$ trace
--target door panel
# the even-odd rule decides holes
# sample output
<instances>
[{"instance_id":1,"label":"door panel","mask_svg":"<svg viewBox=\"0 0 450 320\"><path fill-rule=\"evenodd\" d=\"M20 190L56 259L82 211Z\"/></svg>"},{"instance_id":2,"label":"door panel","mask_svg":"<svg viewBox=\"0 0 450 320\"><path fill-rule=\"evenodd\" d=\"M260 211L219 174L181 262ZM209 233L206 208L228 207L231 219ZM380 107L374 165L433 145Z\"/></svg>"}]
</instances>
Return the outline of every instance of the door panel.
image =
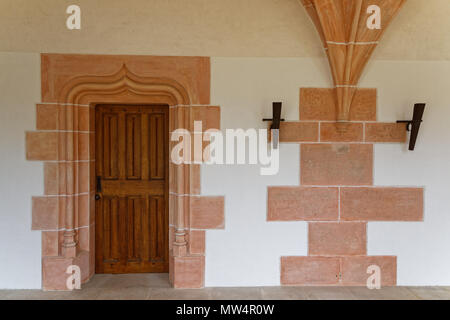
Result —
<instances>
[{"instance_id":1,"label":"door panel","mask_svg":"<svg viewBox=\"0 0 450 320\"><path fill-rule=\"evenodd\" d=\"M96 273L105 273L168 272L168 126L168 106L115 106L100 105L96 110L96 175L100 178L101 190L97 190L99 198L96 202Z\"/></svg>"},{"instance_id":2,"label":"door panel","mask_svg":"<svg viewBox=\"0 0 450 320\"><path fill-rule=\"evenodd\" d=\"M141 160L141 114L126 114L126 155L127 153L126 162L126 171L128 180L141 180L141 167L142 169Z\"/></svg>"}]
</instances>

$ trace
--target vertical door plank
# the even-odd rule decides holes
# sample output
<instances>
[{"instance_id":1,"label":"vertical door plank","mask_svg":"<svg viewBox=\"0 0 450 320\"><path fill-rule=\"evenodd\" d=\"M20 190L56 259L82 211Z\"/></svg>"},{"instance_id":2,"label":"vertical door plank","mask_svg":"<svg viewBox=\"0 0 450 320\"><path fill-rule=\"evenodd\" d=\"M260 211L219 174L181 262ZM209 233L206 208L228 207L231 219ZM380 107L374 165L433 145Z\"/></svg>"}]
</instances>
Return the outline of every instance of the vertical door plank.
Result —
<instances>
[{"instance_id":1,"label":"vertical door plank","mask_svg":"<svg viewBox=\"0 0 450 320\"><path fill-rule=\"evenodd\" d=\"M140 114L126 114L126 130L127 134L126 141L126 152L127 154L126 161L127 179L141 179L141 122L141 118Z\"/></svg>"},{"instance_id":2,"label":"vertical door plank","mask_svg":"<svg viewBox=\"0 0 450 320\"><path fill-rule=\"evenodd\" d=\"M150 176L150 166L149 151L150 153L149 146L149 115L148 113L144 113L142 114L141 123L141 150L142 172L142 180L144 181L149 180Z\"/></svg>"},{"instance_id":3,"label":"vertical door plank","mask_svg":"<svg viewBox=\"0 0 450 320\"><path fill-rule=\"evenodd\" d=\"M149 209L150 220L149 233L151 237L150 250L150 260L153 261L157 260L157 215L157 199L154 197L150 197L150 211Z\"/></svg>"},{"instance_id":4,"label":"vertical door plank","mask_svg":"<svg viewBox=\"0 0 450 320\"><path fill-rule=\"evenodd\" d=\"M164 169L166 166L165 159L166 157L164 151L165 153L165 147L164 143L166 132L165 133L166 130L164 122L164 116L162 115L158 115L156 116L157 122L157 130L156 137L157 141L156 145L157 147L157 151L156 155L157 161L156 173L155 178L162 179L164 179L165 175L164 174Z\"/></svg>"},{"instance_id":5,"label":"vertical door plank","mask_svg":"<svg viewBox=\"0 0 450 320\"><path fill-rule=\"evenodd\" d=\"M126 178L126 145L125 116L125 112L121 110L119 113L118 118L118 148L115 153L116 158L117 156L118 162L118 176L120 180L125 180Z\"/></svg>"},{"instance_id":6,"label":"vertical door plank","mask_svg":"<svg viewBox=\"0 0 450 320\"><path fill-rule=\"evenodd\" d=\"M102 114L103 130L104 141L102 142L103 148L104 148L102 153L104 161L103 166L104 166L105 178L110 178L113 176L112 171L111 165L112 163L111 154L112 134L110 126L111 124L111 117L106 114Z\"/></svg>"},{"instance_id":7,"label":"vertical door plank","mask_svg":"<svg viewBox=\"0 0 450 320\"><path fill-rule=\"evenodd\" d=\"M127 218L126 227L128 231L127 232L127 237L126 241L127 247L127 261L131 261L135 259L135 204L135 198L131 197L129 197L127 203L128 201L127 212Z\"/></svg>"},{"instance_id":8,"label":"vertical door plank","mask_svg":"<svg viewBox=\"0 0 450 320\"><path fill-rule=\"evenodd\" d=\"M110 224L107 229L109 229L111 254L110 253L111 260L120 260L120 224L119 209L120 211L119 204L119 197L115 197L109 202L111 203L110 216Z\"/></svg>"}]
</instances>

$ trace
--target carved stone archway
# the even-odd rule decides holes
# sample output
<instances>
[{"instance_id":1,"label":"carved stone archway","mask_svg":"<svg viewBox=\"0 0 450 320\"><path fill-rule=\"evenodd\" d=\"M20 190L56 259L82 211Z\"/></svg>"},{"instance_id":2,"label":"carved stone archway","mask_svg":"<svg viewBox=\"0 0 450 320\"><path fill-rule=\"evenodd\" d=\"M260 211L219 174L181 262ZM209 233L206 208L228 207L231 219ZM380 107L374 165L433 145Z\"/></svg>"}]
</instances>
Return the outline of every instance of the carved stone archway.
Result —
<instances>
[{"instance_id":1,"label":"carved stone archway","mask_svg":"<svg viewBox=\"0 0 450 320\"><path fill-rule=\"evenodd\" d=\"M148 78L140 77L130 72L125 64L118 72L109 76L83 76L75 78L67 83L61 92L60 101L67 106L88 106L92 108L101 103L112 103L116 102L127 103L158 104L166 104L170 106L185 105L190 105L189 96L182 86L173 80L161 78ZM66 182L60 186L61 190L67 196L64 221L65 221L64 241L62 245L63 253L66 258L75 258L77 254L74 224L78 214L79 207L72 203L74 195L79 194L79 180L77 176L77 166L79 142L76 135L77 125L79 121L78 114L73 108L61 108L59 116L63 129L67 132L63 135L59 135L59 159L67 162L64 172ZM184 208L180 208L175 219L175 230L184 230ZM182 248L186 246L185 235L184 231L177 231L176 245ZM180 172L176 171L175 174L185 176L182 168ZM184 127L183 123L176 124Z\"/></svg>"},{"instance_id":2,"label":"carved stone archway","mask_svg":"<svg viewBox=\"0 0 450 320\"><path fill-rule=\"evenodd\" d=\"M45 161L45 197L33 197L33 230L43 230L43 288L50 290L66 290L66 270L69 265L80 265L82 281L88 281L95 271L95 208L94 204L95 132L94 110L96 104L113 103L167 104L170 108L169 119L171 132L177 128L191 129L193 120L206 120L206 128L218 128L220 117L220 108L198 103L205 100L200 93L209 91L209 58L177 58L177 63L165 66L174 57L166 57L90 56L42 55L43 66L42 85L44 102L37 106L37 131L27 133L27 159ZM202 287L204 283L204 229L223 227L223 197L200 197L200 165L177 165L169 163L170 200L169 205L170 280L175 287ZM142 67L139 72L148 71L148 64L157 69L168 68L167 72L158 71L152 76L142 76L130 70L129 65L136 65L136 61ZM106 64L104 70L111 69L111 64L121 64L115 73L94 75L94 69L100 69L90 59ZM185 74L187 70L198 76L186 80ZM217 210L207 211L205 207L211 208L211 203ZM203 69L203 75L198 72L199 64ZM67 74L67 69L72 70L73 77ZM53 92L53 97L48 98L48 92ZM208 63L208 68L204 69L205 59ZM171 73L170 79L164 76ZM86 71L78 71L87 67Z\"/></svg>"}]
</instances>

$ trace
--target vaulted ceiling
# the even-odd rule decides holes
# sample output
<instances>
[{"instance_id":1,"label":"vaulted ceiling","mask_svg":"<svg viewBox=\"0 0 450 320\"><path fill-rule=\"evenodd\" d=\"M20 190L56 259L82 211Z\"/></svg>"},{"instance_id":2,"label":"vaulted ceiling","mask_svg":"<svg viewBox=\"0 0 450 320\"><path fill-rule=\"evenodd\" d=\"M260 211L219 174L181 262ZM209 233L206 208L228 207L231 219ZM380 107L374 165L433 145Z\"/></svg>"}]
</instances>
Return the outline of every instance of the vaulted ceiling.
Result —
<instances>
[{"instance_id":1,"label":"vaulted ceiling","mask_svg":"<svg viewBox=\"0 0 450 320\"><path fill-rule=\"evenodd\" d=\"M348 121L350 108L359 79L373 52L387 27L406 1L407 0L300 0L314 23L320 36L330 64L332 75L336 89L337 113L337 121ZM373 5L378 6L381 20L381 28L375 29L368 28L367 21L374 17Z\"/></svg>"}]
</instances>

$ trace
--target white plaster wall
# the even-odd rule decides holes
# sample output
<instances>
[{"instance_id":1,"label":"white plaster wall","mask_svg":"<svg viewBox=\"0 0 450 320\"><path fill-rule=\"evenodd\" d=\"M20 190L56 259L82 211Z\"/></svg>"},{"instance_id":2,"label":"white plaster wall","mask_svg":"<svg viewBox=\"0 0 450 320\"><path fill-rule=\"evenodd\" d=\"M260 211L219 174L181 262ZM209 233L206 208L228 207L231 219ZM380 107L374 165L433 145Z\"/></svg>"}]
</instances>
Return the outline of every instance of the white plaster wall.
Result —
<instances>
[{"instance_id":1,"label":"white plaster wall","mask_svg":"<svg viewBox=\"0 0 450 320\"><path fill-rule=\"evenodd\" d=\"M41 163L26 162L25 157L25 131L34 130L36 121L35 104L40 101L40 54L12 53L0 53L0 198L0 288L41 288L41 231L31 231L31 196L43 194L43 171Z\"/></svg>"},{"instance_id":2,"label":"white plaster wall","mask_svg":"<svg viewBox=\"0 0 450 320\"><path fill-rule=\"evenodd\" d=\"M410 117L413 103L423 101L429 103L415 152L406 152L406 145L390 144L377 145L375 149L375 185L425 186L425 222L389 222L369 223L368 250L371 255L398 255L398 281L400 285L450 285L450 188L448 184L450 180L450 126L446 123L450 117L450 62L377 61L370 64L360 86L379 88L378 121L393 121ZM267 185L299 185L299 146L285 143L281 148L281 167L278 176L260 177L258 166L202 166L202 187L206 195L225 195L225 230L207 231L206 286L248 286L279 285L280 255L307 255L307 230L305 222L266 222ZM42 163L25 161L24 132L35 128L35 103L39 101L39 54L0 53L0 152L0 288L41 288L41 245L40 232L31 230L31 195L42 195ZM299 87L331 87L326 59L292 58L212 58L212 103L222 106L222 128L264 128L261 118L271 115L271 102L278 99L284 102L284 117L289 120L298 120Z\"/></svg>"},{"instance_id":3,"label":"white plaster wall","mask_svg":"<svg viewBox=\"0 0 450 320\"><path fill-rule=\"evenodd\" d=\"M425 186L425 222L368 223L368 253L375 255L390 254L398 256L398 285L450 285L450 124L450 62L374 62L363 77L361 85L370 87L375 86L379 89L378 96L379 120L392 121L399 119L407 119L412 117L412 105L416 102L428 102L415 151L409 152L406 145L375 145L375 185Z\"/></svg>"},{"instance_id":4,"label":"white plaster wall","mask_svg":"<svg viewBox=\"0 0 450 320\"><path fill-rule=\"evenodd\" d=\"M267 208L267 187L275 185L299 185L299 146L295 144L282 144L280 150L280 170L277 176L260 176L258 165L234 165L202 166L202 188L204 194L213 195L225 195L225 230L206 232L206 286L246 286L279 285L280 271L280 257L284 255L307 255L307 226L306 222L266 222ZM327 64L325 59L267 58L212 58L211 102L221 106L221 128L268 128L261 119L272 114L272 101L284 101L284 117L288 120L298 120L299 86L331 86L327 74Z\"/></svg>"},{"instance_id":5,"label":"white plaster wall","mask_svg":"<svg viewBox=\"0 0 450 320\"><path fill-rule=\"evenodd\" d=\"M428 102L428 107L415 152L409 152L406 145L394 144L376 144L374 165L376 185L425 186L425 222L368 223L368 255L398 255L398 285L450 285L450 185L450 127L448 123L450 116L450 62L406 62L378 61L369 65L368 70L363 76L361 87L378 87L378 120L391 122L411 118L413 102ZM279 260L282 255L307 255L307 233L306 222L266 222L267 185L299 185L299 146L285 143L281 147L281 168L278 176L266 177L260 176L258 166L202 166L202 188L210 195L225 195L225 230L207 231L206 266L206 286L248 286L279 285L280 269ZM331 87L326 60L304 58L282 59L260 58L212 58L212 103L221 106L222 128L256 128L265 127L260 119L271 115L271 102L280 100L284 102L283 116L289 120L298 120L299 87Z\"/></svg>"}]
</instances>

